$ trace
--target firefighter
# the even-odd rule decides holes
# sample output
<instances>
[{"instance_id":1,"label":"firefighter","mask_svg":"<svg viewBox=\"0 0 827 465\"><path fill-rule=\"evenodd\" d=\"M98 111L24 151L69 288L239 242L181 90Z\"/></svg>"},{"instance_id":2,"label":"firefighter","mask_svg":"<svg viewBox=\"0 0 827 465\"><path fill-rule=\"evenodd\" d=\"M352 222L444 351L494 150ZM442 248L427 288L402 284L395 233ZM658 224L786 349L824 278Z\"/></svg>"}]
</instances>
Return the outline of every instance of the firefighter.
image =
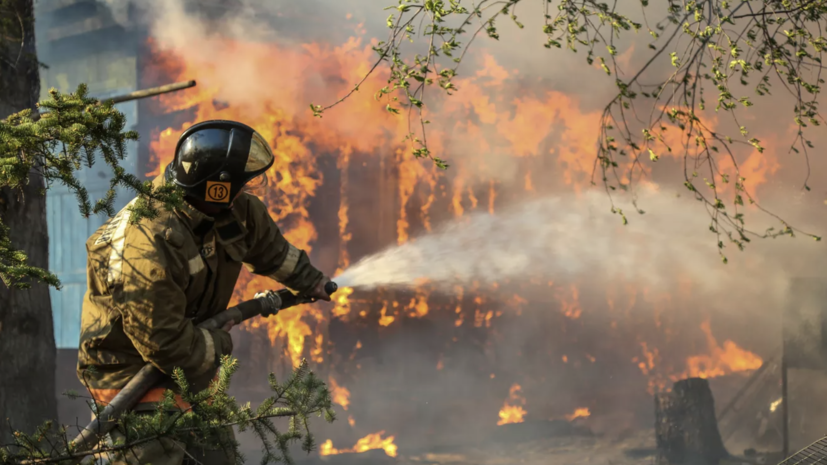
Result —
<instances>
[{"instance_id":1,"label":"firefighter","mask_svg":"<svg viewBox=\"0 0 827 465\"><path fill-rule=\"evenodd\" d=\"M131 224L128 205L87 240L88 288L84 298L77 374L99 404L109 402L148 361L167 375L180 366L195 392L207 387L216 374L221 356L232 353L231 324L215 331L196 328L197 324L227 308L243 263L254 274L269 277L298 293L329 302L324 286L330 279L312 265L306 253L286 241L262 201L247 191L266 184L265 171L273 165L274 157L268 144L254 129L235 121L206 121L190 127L180 136L172 163L153 182L159 187L169 180L185 191L185 207ZM227 451L189 450L170 438L135 447L122 463L180 464L193 459L205 464L234 463L235 458ZM175 386L168 376L165 383L143 397L135 411L154 410L164 391ZM178 396L178 406L188 407ZM112 440L122 434L114 430Z\"/></svg>"}]
</instances>

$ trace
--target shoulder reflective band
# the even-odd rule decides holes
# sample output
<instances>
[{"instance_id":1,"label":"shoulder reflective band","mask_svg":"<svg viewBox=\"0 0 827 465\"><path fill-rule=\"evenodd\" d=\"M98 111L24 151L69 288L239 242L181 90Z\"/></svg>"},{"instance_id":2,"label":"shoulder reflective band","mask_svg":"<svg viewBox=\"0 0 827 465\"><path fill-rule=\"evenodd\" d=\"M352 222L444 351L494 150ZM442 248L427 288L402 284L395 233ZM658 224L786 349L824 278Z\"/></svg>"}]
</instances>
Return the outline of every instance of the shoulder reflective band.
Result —
<instances>
[{"instance_id":1,"label":"shoulder reflective band","mask_svg":"<svg viewBox=\"0 0 827 465\"><path fill-rule=\"evenodd\" d=\"M204 261L200 254L195 256L188 261L188 267L191 275L195 275L205 268Z\"/></svg>"},{"instance_id":2,"label":"shoulder reflective band","mask_svg":"<svg viewBox=\"0 0 827 465\"><path fill-rule=\"evenodd\" d=\"M123 275L123 258L126 239L126 230L129 224L129 220L131 216L130 206L134 205L136 199L133 199L130 203L119 212L111 221L102 235L96 240L96 245L99 243L108 242L111 249L108 263L107 282L109 285L113 285L120 281Z\"/></svg>"}]
</instances>

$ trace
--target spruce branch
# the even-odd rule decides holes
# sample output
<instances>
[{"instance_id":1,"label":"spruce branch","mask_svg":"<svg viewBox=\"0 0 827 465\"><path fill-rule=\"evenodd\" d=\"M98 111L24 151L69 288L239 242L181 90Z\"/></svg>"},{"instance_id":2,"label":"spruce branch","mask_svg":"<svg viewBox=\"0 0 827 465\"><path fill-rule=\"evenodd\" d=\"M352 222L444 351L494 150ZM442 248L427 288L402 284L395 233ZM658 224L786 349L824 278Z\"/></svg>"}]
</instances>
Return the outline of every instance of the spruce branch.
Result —
<instances>
[{"instance_id":1,"label":"spruce branch","mask_svg":"<svg viewBox=\"0 0 827 465\"><path fill-rule=\"evenodd\" d=\"M244 463L238 443L226 434L227 428L236 427L241 431L252 430L261 441L264 453L263 463L294 463L288 446L299 441L303 450L308 453L315 449L316 442L307 420L313 416L324 416L329 423L334 419L330 394L323 381L308 369L308 363L304 359L283 384L270 375L272 395L263 401L257 409L252 409L249 404L240 405L228 393L231 379L238 367L237 360L225 355L222 359L218 378L202 391L195 393L179 368L174 371L173 376L179 395L191 407L179 408L172 390L167 390L155 410L149 413L126 412L119 420L117 428L123 436L112 444L102 440L92 450L74 453L69 447L64 427L59 438L49 436L51 423L47 422L33 434L15 433L14 444L0 446L0 465L75 463L90 456L121 458L133 452L136 447L164 438L174 439L181 447L201 447L214 450L224 450L236 457L237 463ZM272 420L287 419L287 430L279 430Z\"/></svg>"},{"instance_id":2,"label":"spruce branch","mask_svg":"<svg viewBox=\"0 0 827 465\"><path fill-rule=\"evenodd\" d=\"M29 177L33 172L43 176L48 189L56 183L62 184L76 197L81 215L85 217L100 214L115 215L114 204L118 188L124 188L139 196L130 209L130 220L134 222L158 216L159 209L171 210L183 204L183 194L172 185L156 187L127 172L120 164L126 155L126 143L139 139L137 133L126 130L126 117L109 102L100 102L88 96L86 85L80 85L75 93L63 94L53 89L49 92L50 98L39 103L40 115L25 110L0 121L0 188L9 188L14 192L29 182ZM32 281L42 281L59 288L61 284L55 275L45 270L27 265L27 256L10 242L9 229L0 222L0 277L7 287L28 288ZM90 168L101 159L113 172L106 192L101 199L92 200L87 189L77 175L82 168Z\"/></svg>"}]
</instances>

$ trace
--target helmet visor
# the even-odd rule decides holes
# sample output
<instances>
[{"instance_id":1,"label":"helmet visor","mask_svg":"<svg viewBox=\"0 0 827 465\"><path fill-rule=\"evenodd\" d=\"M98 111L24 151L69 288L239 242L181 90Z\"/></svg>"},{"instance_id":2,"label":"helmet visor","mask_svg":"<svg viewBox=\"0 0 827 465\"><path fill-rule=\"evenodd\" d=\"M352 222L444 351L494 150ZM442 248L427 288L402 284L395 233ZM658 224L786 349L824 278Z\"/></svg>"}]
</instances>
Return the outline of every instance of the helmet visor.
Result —
<instances>
[{"instance_id":1,"label":"helmet visor","mask_svg":"<svg viewBox=\"0 0 827 465\"><path fill-rule=\"evenodd\" d=\"M250 149L245 168L245 172L249 174L261 172L267 169L274 162L274 157L269 145L260 134L254 131L251 142Z\"/></svg>"},{"instance_id":2,"label":"helmet visor","mask_svg":"<svg viewBox=\"0 0 827 465\"><path fill-rule=\"evenodd\" d=\"M245 184L242 190L252 195L259 196L263 196L265 193L269 185L269 180L266 173L261 173L253 178Z\"/></svg>"}]
</instances>

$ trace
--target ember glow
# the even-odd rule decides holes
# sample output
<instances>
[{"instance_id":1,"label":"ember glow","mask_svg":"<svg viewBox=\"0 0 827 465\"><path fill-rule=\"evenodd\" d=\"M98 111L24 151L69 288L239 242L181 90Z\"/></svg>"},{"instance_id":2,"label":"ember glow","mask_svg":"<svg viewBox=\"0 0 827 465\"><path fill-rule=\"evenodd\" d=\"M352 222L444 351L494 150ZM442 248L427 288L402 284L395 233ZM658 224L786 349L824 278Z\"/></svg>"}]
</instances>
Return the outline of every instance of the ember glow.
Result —
<instances>
[{"instance_id":1,"label":"ember glow","mask_svg":"<svg viewBox=\"0 0 827 465\"><path fill-rule=\"evenodd\" d=\"M513 384L509 391L508 397L505 401L503 406L499 413L499 420L497 426L502 425L516 423L521 423L524 421L524 417L527 413L523 408L526 402L525 398L521 395L521 386L517 384Z\"/></svg>"},{"instance_id":2,"label":"ember glow","mask_svg":"<svg viewBox=\"0 0 827 465\"><path fill-rule=\"evenodd\" d=\"M324 456L341 454L346 453L362 453L367 451L380 449L384 451L389 457L397 457L397 447L394 443L394 435L383 439L384 431L376 433L370 434L358 440L355 446L349 449L337 449L333 447L332 440L329 439L320 445L320 455Z\"/></svg>"}]
</instances>

